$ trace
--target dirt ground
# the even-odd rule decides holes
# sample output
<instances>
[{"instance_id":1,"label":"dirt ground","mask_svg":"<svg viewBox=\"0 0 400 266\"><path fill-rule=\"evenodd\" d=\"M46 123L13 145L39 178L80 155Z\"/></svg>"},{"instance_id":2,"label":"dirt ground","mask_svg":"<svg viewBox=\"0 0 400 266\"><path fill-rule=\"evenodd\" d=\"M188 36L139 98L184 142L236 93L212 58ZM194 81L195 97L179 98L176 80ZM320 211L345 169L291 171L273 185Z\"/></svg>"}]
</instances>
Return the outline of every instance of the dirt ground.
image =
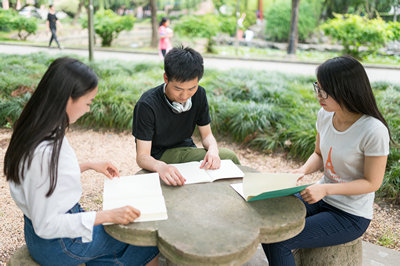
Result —
<instances>
[{"instance_id":1,"label":"dirt ground","mask_svg":"<svg viewBox=\"0 0 400 266\"><path fill-rule=\"evenodd\" d=\"M109 131L103 132L73 128L67 134L67 138L74 149L80 162L102 160L109 160L119 168L121 175L131 175L140 169L135 163L135 148L134 139L129 132L119 133ZM3 174L3 165L5 152L7 148L12 131L8 129L0 129L0 201L1 205L0 212L0 265L4 265L15 250L24 244L23 223L22 213L11 198L8 185ZM374 219L363 238L366 241L400 251L400 207L381 201L377 200L374 206L375 214ZM286 160L284 154L264 154L245 147L240 146L229 141L218 140L219 146L229 148L236 152L242 164L256 169L260 171L273 172L283 172L299 167L299 163ZM86 171L82 176L83 193L81 203L86 210L99 210L102 204L103 176L93 171ZM321 173L316 173L303 178L303 183L320 179Z\"/></svg>"}]
</instances>

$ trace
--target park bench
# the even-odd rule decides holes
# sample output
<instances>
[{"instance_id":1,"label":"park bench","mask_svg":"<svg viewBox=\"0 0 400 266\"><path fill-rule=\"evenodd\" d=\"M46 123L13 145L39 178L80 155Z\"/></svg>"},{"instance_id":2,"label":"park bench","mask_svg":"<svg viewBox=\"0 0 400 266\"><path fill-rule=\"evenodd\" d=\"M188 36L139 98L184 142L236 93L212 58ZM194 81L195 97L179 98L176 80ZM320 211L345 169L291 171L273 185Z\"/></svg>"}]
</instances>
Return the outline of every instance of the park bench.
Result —
<instances>
[{"instance_id":1,"label":"park bench","mask_svg":"<svg viewBox=\"0 0 400 266\"><path fill-rule=\"evenodd\" d=\"M298 249L294 251L296 266L338 266L336 265L345 266L362 266L362 243L361 238L357 239L343 244L332 246L317 248L312 248Z\"/></svg>"}]
</instances>

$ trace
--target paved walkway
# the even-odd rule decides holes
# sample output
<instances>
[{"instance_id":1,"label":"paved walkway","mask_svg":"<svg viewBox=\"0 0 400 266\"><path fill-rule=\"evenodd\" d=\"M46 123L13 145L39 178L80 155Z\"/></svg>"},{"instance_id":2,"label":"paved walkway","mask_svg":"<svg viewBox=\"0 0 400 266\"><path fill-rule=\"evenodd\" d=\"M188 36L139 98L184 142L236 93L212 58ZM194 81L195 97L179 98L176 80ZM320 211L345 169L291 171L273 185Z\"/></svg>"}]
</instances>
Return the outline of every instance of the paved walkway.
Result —
<instances>
[{"instance_id":1,"label":"paved walkway","mask_svg":"<svg viewBox=\"0 0 400 266\"><path fill-rule=\"evenodd\" d=\"M315 71L318 64L313 63L295 62L292 60L267 60L262 59L258 60L252 59L243 59L209 56L205 56L204 60L206 69L212 68L224 70L232 68L245 68L255 70L259 70L276 71L280 72L315 76ZM84 49L67 49L59 50L55 48L50 49L46 47L34 46L30 46L19 44L12 44L0 43L0 53L13 54L27 54L41 51L50 53L51 54L75 54L88 57L88 51ZM116 59L140 62L161 62L161 59L157 53L132 52L128 52L105 49L99 49L94 52L95 59ZM386 81L400 84L400 67L395 67L369 66L369 65L365 67L371 82L372 81Z\"/></svg>"}]
</instances>

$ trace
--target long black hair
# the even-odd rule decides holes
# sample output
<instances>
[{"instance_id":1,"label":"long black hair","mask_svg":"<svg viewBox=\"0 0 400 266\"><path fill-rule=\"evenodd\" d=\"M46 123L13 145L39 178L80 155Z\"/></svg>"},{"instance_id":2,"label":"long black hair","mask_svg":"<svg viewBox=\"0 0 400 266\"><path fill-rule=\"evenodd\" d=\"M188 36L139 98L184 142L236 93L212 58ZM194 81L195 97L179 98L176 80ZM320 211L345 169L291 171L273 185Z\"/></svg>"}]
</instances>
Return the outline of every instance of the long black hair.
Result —
<instances>
[{"instance_id":1,"label":"long black hair","mask_svg":"<svg viewBox=\"0 0 400 266\"><path fill-rule=\"evenodd\" d=\"M49 197L54 191L57 183L58 167L58 161L62 144L66 129L69 125L69 120L66 111L67 102L71 98L75 100L96 88L98 81L96 74L86 65L75 59L66 57L62 57L55 60L49 67L29 100L23 110L19 118L14 125L14 130L4 160L4 174L8 180L20 185L24 177L24 170L30 167L36 147L43 141L49 141L52 152L49 161L49 169L50 187L45 197Z\"/></svg>"},{"instance_id":2,"label":"long black hair","mask_svg":"<svg viewBox=\"0 0 400 266\"><path fill-rule=\"evenodd\" d=\"M361 63L354 58L348 55L345 55L327 60L317 68L317 78L321 88L341 106L353 113L369 115L381 121L388 128L390 139L393 141L391 137L390 130L386 121L378 109L374 95L372 91L369 79L364 68Z\"/></svg>"},{"instance_id":3,"label":"long black hair","mask_svg":"<svg viewBox=\"0 0 400 266\"><path fill-rule=\"evenodd\" d=\"M160 22L159 25L160 26L164 25L169 19L168 17L162 17Z\"/></svg>"}]
</instances>

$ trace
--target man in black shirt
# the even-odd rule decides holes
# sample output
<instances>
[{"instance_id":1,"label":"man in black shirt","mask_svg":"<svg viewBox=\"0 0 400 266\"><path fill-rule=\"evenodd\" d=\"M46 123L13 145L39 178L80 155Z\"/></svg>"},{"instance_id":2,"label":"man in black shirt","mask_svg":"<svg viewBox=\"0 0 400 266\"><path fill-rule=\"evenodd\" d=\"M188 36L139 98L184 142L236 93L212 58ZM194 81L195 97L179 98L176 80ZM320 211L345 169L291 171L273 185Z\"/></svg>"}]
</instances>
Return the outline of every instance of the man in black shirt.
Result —
<instances>
[{"instance_id":1,"label":"man in black shirt","mask_svg":"<svg viewBox=\"0 0 400 266\"><path fill-rule=\"evenodd\" d=\"M211 131L209 109L205 89L197 84L203 75L204 69L202 56L192 48L174 48L164 57L164 83L144 93L134 107L132 133L136 140L137 155L136 160L140 167L158 173L161 179L168 185L183 185L185 181L177 169L169 164L203 160L201 167L208 169L219 169L221 159L230 159L237 164L240 163L234 152L224 148L218 149L217 143ZM192 135L197 124L204 148L197 148L192 139Z\"/></svg>"},{"instance_id":2,"label":"man in black shirt","mask_svg":"<svg viewBox=\"0 0 400 266\"><path fill-rule=\"evenodd\" d=\"M61 49L61 47L58 41L56 33L56 26L57 22L61 27L61 24L56 16L55 12L54 7L53 5L49 5L49 11L46 23L47 27L49 32L51 32L51 37L49 42L49 46L50 48L53 40L54 39L60 49Z\"/></svg>"}]
</instances>

